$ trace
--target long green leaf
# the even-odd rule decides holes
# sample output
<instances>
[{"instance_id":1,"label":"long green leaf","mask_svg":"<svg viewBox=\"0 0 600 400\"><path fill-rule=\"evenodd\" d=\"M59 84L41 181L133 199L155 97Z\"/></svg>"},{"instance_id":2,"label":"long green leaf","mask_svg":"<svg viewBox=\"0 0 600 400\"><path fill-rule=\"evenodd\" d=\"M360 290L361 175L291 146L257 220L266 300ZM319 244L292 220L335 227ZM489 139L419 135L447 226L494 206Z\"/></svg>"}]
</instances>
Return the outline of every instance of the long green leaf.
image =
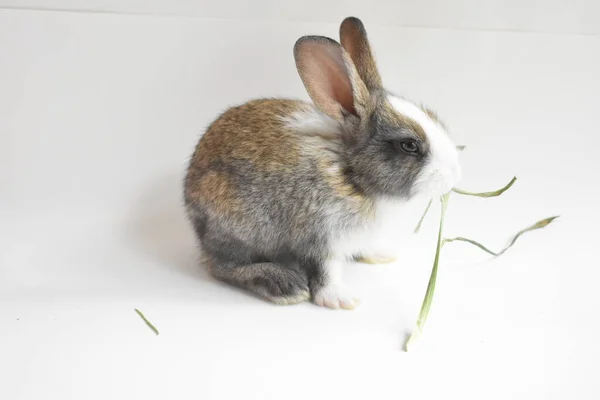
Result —
<instances>
[{"instance_id":1,"label":"long green leaf","mask_svg":"<svg viewBox=\"0 0 600 400\"><path fill-rule=\"evenodd\" d=\"M462 237L455 237L453 238L446 238L443 240L443 244L450 243L450 242L459 241L466 242L478 247L482 250L494 256L498 256L500 254L495 252L494 252L478 242L474 241L474 240Z\"/></svg>"},{"instance_id":2,"label":"long green leaf","mask_svg":"<svg viewBox=\"0 0 600 400\"><path fill-rule=\"evenodd\" d=\"M452 189L452 191L459 194L473 196L486 198L499 196L507 190L516 182L517 178L513 177L511 181L504 187L498 190L490 192L480 192L482 193L469 192L461 189L455 188Z\"/></svg>"},{"instance_id":3,"label":"long green leaf","mask_svg":"<svg viewBox=\"0 0 600 400\"><path fill-rule=\"evenodd\" d=\"M456 241L460 241L469 243L478 247L482 250L494 256L499 256L505 253L508 249L514 245L520 236L527 232L543 228L545 227L555 220L558 216L553 216L539 221L532 225L520 231L514 235L508 245L499 252L494 252L478 242L474 241L474 240L462 237L449 238L443 239L443 244Z\"/></svg>"},{"instance_id":4,"label":"long green leaf","mask_svg":"<svg viewBox=\"0 0 600 400\"><path fill-rule=\"evenodd\" d=\"M432 204L433 200L432 198L428 203L417 225L414 230L414 232L415 234L419 232L421 228L423 222Z\"/></svg>"},{"instance_id":5,"label":"long green leaf","mask_svg":"<svg viewBox=\"0 0 600 400\"><path fill-rule=\"evenodd\" d=\"M417 326L415 330L411 335L405 345L405 349L407 352L412 344L417 341L422 331L427 319L431 306L435 289L438 267L442 245L443 226L450 193L447 193L441 197L442 212L441 212L436 251L432 269L425 296L421 308L417 322Z\"/></svg>"}]
</instances>

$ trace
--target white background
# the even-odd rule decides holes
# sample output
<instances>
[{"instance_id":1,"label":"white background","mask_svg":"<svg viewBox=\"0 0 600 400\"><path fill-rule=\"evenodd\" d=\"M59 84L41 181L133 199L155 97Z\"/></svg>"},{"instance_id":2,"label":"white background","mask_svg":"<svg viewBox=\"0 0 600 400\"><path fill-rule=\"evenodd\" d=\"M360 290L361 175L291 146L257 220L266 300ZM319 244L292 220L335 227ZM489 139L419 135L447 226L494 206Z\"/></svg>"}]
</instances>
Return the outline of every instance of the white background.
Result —
<instances>
[{"instance_id":1,"label":"white background","mask_svg":"<svg viewBox=\"0 0 600 400\"><path fill-rule=\"evenodd\" d=\"M511 399L599 399L600 312L598 244L600 145L600 3L596 1L356 1L250 2L150 1L0 0L0 399L383 399L418 398ZM445 119L458 143L469 146L462 156L464 176L461 187L475 191L498 188L516 174L520 180L500 199L451 198L447 234L470 236L498 249L516 231L545 216L562 215L555 225L522 238L506 255L494 260L465 244L448 245L443 254L435 300L421 345L411 353L401 352L406 333L413 329L431 267L438 209L427 218L422 234L403 243L403 257L397 264L382 266L349 265L345 280L362 295L362 306L353 312L321 309L310 304L276 307L210 279L198 264L194 240L181 208L181 179L188 158L205 126L225 107L259 96L307 97L296 74L291 49L296 39L305 34L337 35L338 23L347 15L360 16L366 24L388 88L435 107ZM157 338L134 313L139 307L162 332ZM420 204L415 206L415 223L419 218Z\"/></svg>"}]
</instances>

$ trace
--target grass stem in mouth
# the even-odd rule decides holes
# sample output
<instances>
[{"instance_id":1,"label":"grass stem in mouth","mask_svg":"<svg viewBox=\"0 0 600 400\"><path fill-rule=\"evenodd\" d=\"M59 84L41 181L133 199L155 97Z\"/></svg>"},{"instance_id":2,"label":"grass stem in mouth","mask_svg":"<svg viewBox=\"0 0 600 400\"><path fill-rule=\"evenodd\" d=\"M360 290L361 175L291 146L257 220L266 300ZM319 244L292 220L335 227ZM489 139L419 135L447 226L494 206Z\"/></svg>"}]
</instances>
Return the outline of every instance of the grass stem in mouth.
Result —
<instances>
[{"instance_id":1,"label":"grass stem in mouth","mask_svg":"<svg viewBox=\"0 0 600 400\"><path fill-rule=\"evenodd\" d=\"M452 191L459 194L473 196L486 198L499 196L507 190L516 182L517 178L513 177L512 179L507 185L500 189L495 191L487 192L479 192L481 193L469 192L461 189L455 188L453 188Z\"/></svg>"}]
</instances>

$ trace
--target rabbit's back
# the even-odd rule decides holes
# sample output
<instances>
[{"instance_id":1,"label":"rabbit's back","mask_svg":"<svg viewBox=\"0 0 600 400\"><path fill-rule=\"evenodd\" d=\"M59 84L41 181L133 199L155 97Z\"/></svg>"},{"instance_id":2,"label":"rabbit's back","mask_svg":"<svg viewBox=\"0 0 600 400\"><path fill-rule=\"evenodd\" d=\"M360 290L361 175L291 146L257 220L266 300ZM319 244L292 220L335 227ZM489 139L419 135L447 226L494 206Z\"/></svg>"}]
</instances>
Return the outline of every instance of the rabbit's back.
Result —
<instances>
[{"instance_id":1,"label":"rabbit's back","mask_svg":"<svg viewBox=\"0 0 600 400\"><path fill-rule=\"evenodd\" d=\"M281 252L307 252L312 247L320 247L327 244L329 234L345 225L353 224L370 212L370 201L356 190L343 173L342 149L337 124L314 109L312 105L300 101L271 99L253 101L226 111L211 125L199 142L191 160L185 184L185 199L189 214L204 246L209 242L226 240L249 249L261 249L266 257L272 257ZM211 240L202 240L209 234Z\"/></svg>"}]
</instances>

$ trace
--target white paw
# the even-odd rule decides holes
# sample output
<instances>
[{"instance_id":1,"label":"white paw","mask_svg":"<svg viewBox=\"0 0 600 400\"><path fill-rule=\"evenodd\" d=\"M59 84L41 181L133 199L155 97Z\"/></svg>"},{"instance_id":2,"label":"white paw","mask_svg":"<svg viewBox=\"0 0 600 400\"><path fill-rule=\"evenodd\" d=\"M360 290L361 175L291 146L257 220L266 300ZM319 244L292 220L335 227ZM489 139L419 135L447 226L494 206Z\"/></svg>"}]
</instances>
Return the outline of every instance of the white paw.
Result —
<instances>
[{"instance_id":1,"label":"white paw","mask_svg":"<svg viewBox=\"0 0 600 400\"><path fill-rule=\"evenodd\" d=\"M314 301L317 305L334 309L338 309L341 308L350 310L355 308L359 304L359 299L353 296L347 287L342 284L339 283L335 284L330 284L319 291L314 297Z\"/></svg>"}]
</instances>

